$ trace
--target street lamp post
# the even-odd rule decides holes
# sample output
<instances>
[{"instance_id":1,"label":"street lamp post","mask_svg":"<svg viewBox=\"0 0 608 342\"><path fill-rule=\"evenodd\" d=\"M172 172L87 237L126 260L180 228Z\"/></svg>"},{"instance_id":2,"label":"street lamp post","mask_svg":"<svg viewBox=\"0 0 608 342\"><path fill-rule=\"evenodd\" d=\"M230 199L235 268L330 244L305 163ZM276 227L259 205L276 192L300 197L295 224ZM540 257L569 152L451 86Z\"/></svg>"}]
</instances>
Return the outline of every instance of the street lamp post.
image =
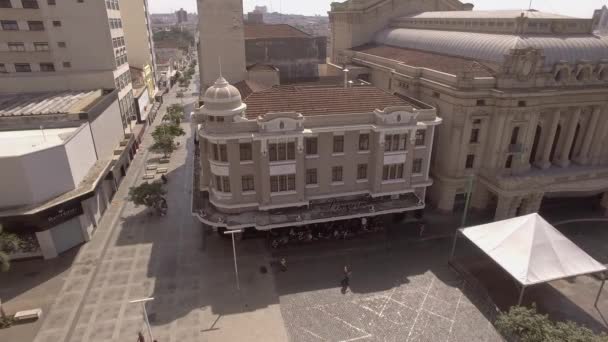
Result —
<instances>
[{"instance_id":1,"label":"street lamp post","mask_svg":"<svg viewBox=\"0 0 608 342\"><path fill-rule=\"evenodd\" d=\"M148 332L150 337L150 341L154 341L154 340L151 328L148 317L147 311L145 306L146 302L148 302L154 300L153 296L148 298L146 298L138 299L130 301L130 303L141 303L143 309L145 322L147 326Z\"/></svg>"},{"instance_id":2,"label":"street lamp post","mask_svg":"<svg viewBox=\"0 0 608 342\"><path fill-rule=\"evenodd\" d=\"M469 209L472 192L473 187L474 175L470 175L467 184L467 188L465 205L464 212L462 218L461 224L461 228L465 226Z\"/></svg>"},{"instance_id":3,"label":"street lamp post","mask_svg":"<svg viewBox=\"0 0 608 342\"><path fill-rule=\"evenodd\" d=\"M238 272L237 259L235 245L235 239L233 235L244 232L241 230L232 230L228 231L225 231L224 234L228 234L231 235L232 241L233 253L234 261L235 273L237 289L238 290L240 291L240 285Z\"/></svg>"}]
</instances>

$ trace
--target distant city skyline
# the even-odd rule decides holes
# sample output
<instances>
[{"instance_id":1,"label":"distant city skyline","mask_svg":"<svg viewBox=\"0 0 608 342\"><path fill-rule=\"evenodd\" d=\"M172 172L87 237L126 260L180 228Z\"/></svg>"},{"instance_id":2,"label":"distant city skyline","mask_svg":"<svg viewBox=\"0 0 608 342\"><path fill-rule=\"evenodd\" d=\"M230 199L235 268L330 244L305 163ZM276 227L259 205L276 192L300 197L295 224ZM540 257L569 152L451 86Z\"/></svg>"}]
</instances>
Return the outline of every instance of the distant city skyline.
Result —
<instances>
[{"instance_id":1,"label":"distant city skyline","mask_svg":"<svg viewBox=\"0 0 608 342\"><path fill-rule=\"evenodd\" d=\"M269 11L291 14L316 15L326 15L330 8L330 4L337 0L308 0L304 1L298 0L243 0L244 7L244 11L248 12L253 10L255 6L267 6ZM594 10L608 4L607 0L581 0L577 1L567 0L532 0L532 8L542 11L584 18L590 18ZM183 8L189 12L196 12L196 0L149 0L150 9L152 13L170 13ZM475 10L518 9L528 8L529 4L529 0L511 0L507 3L501 0L466 0L476 5Z\"/></svg>"}]
</instances>

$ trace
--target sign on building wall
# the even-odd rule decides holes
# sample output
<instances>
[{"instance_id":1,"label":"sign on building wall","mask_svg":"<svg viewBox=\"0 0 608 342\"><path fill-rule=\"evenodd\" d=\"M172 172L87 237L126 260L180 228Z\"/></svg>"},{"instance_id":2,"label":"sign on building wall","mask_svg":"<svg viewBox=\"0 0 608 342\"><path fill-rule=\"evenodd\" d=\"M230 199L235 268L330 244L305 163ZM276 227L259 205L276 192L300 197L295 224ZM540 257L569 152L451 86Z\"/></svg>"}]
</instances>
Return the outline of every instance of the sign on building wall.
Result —
<instances>
[{"instance_id":1,"label":"sign on building wall","mask_svg":"<svg viewBox=\"0 0 608 342\"><path fill-rule=\"evenodd\" d=\"M154 77L151 66L148 64L146 64L143 69L144 73L144 81L146 85L147 90L149 98L153 98L155 94L155 82Z\"/></svg>"}]
</instances>

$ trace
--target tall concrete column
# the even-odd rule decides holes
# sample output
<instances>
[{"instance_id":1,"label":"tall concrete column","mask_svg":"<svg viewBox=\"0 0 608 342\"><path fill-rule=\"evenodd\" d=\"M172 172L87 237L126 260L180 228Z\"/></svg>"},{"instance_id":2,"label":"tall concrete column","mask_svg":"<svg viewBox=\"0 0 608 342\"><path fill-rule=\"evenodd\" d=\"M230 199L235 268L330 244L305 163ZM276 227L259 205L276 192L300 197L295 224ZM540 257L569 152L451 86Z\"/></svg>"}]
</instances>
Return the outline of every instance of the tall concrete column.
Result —
<instances>
[{"instance_id":1,"label":"tall concrete column","mask_svg":"<svg viewBox=\"0 0 608 342\"><path fill-rule=\"evenodd\" d=\"M578 125L581 113L581 108L576 108L569 121L567 133L561 150L560 157L558 164L562 167L566 167L570 165L570 161L569 156L574 141L577 125Z\"/></svg>"},{"instance_id":2,"label":"tall concrete column","mask_svg":"<svg viewBox=\"0 0 608 342\"><path fill-rule=\"evenodd\" d=\"M538 166L543 169L548 169L551 165L550 156L557 129L559 123L560 115L560 110L556 110L556 111L553 115L548 133L544 142L543 146L542 156L538 162Z\"/></svg>"},{"instance_id":3,"label":"tall concrete column","mask_svg":"<svg viewBox=\"0 0 608 342\"><path fill-rule=\"evenodd\" d=\"M57 257L58 253L56 249L54 241L51 234L51 229L40 232L36 232L35 234L42 253L44 259L51 259Z\"/></svg>"},{"instance_id":4,"label":"tall concrete column","mask_svg":"<svg viewBox=\"0 0 608 342\"><path fill-rule=\"evenodd\" d=\"M526 133L525 138L522 143L524 148L524 151L520 158L515 158L519 160L516 169L521 172L529 170L531 166L529 161L531 152L532 152L536 131L540 118L540 112L537 112L530 114L530 120L527 129Z\"/></svg>"},{"instance_id":5,"label":"tall concrete column","mask_svg":"<svg viewBox=\"0 0 608 342\"><path fill-rule=\"evenodd\" d=\"M494 220L497 221L504 220L510 218L510 216L511 208L514 202L515 198L511 196L498 195L498 201Z\"/></svg>"},{"instance_id":6,"label":"tall concrete column","mask_svg":"<svg viewBox=\"0 0 608 342\"><path fill-rule=\"evenodd\" d=\"M304 147L304 137L301 136L296 139L296 189L298 196L298 201L302 202L306 198L305 194L306 178L305 158Z\"/></svg>"},{"instance_id":7,"label":"tall concrete column","mask_svg":"<svg viewBox=\"0 0 608 342\"><path fill-rule=\"evenodd\" d=\"M522 211L524 215L528 214L537 213L540 209L544 195L543 193L535 193L526 197L525 201L526 201L525 205Z\"/></svg>"},{"instance_id":8,"label":"tall concrete column","mask_svg":"<svg viewBox=\"0 0 608 342\"><path fill-rule=\"evenodd\" d=\"M607 217L608 217L608 192L607 192L603 194L601 201L601 207L603 208L604 212L604 216Z\"/></svg>"},{"instance_id":9,"label":"tall concrete column","mask_svg":"<svg viewBox=\"0 0 608 342\"><path fill-rule=\"evenodd\" d=\"M591 143L595 134L594 134L599 120L600 114L600 107L594 107L592 112L591 119L587 126L588 127L586 131L583 143L581 149L580 153L576 160L579 164L583 164L583 165L588 163L590 158L589 152L590 152Z\"/></svg>"},{"instance_id":10,"label":"tall concrete column","mask_svg":"<svg viewBox=\"0 0 608 342\"><path fill-rule=\"evenodd\" d=\"M604 141L607 134L608 126L608 114L607 109L608 108L604 107L599 109L602 114L602 110L604 115L600 114L596 130L596 133L591 145L590 159L592 165L599 165L601 162L601 155L602 147L604 147Z\"/></svg>"},{"instance_id":11,"label":"tall concrete column","mask_svg":"<svg viewBox=\"0 0 608 342\"><path fill-rule=\"evenodd\" d=\"M455 199L456 193L456 188L450 187L445 187L441 193L438 205L438 209L445 212L453 212L454 208Z\"/></svg>"}]
</instances>

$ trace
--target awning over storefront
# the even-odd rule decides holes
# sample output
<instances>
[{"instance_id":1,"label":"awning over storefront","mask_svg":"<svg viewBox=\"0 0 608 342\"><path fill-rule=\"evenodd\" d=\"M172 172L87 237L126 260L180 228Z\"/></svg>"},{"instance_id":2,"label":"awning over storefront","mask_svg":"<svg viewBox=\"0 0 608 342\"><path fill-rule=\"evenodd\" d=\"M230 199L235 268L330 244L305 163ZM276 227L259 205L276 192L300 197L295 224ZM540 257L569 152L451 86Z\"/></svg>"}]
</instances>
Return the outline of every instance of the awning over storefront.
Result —
<instances>
[{"instance_id":1,"label":"awning over storefront","mask_svg":"<svg viewBox=\"0 0 608 342\"><path fill-rule=\"evenodd\" d=\"M506 220L459 230L461 234L471 241L508 273L521 285L522 289L519 301L523 295L523 290L528 286L576 276L606 271L606 267L594 259L561 233L538 214L532 214ZM453 243L456 244L457 235Z\"/></svg>"}]
</instances>

